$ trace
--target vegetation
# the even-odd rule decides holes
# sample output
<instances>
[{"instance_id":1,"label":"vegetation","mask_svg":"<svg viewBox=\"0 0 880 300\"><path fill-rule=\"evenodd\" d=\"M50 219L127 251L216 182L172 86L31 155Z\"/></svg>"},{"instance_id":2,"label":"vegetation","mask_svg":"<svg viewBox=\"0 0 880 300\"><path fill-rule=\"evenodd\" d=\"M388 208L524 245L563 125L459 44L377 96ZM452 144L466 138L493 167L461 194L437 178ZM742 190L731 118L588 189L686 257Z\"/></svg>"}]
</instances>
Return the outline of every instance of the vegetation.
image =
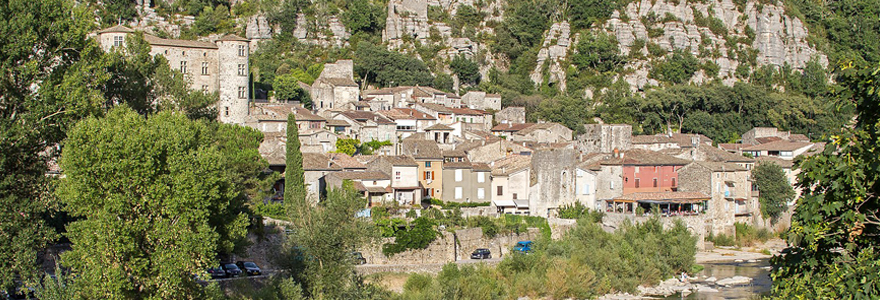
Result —
<instances>
[{"instance_id":1,"label":"vegetation","mask_svg":"<svg viewBox=\"0 0 880 300\"><path fill-rule=\"evenodd\" d=\"M774 267L772 274L773 282L772 297L780 299L800 298L821 299L855 299L880 297L876 268L880 262L880 221L876 214L880 204L877 193L880 188L880 165L878 151L880 143L880 102L877 97L880 86L880 70L876 67L864 68L846 66L839 71L838 81L843 88L836 93L840 106L854 106L858 114L853 124L838 135L833 136L822 153L805 158L798 163L802 171L798 176L798 185L803 191L792 219L792 224L786 235L788 243L787 254L770 260Z\"/></svg>"},{"instance_id":2,"label":"vegetation","mask_svg":"<svg viewBox=\"0 0 880 300\"><path fill-rule=\"evenodd\" d=\"M338 139L336 143L337 150L335 151L338 153L344 153L350 156L354 156L355 154L372 155L375 151L380 149L385 146L389 146L392 145L390 141L383 141L373 140L369 142L362 143L358 140L354 139L349 139Z\"/></svg>"},{"instance_id":3,"label":"vegetation","mask_svg":"<svg viewBox=\"0 0 880 300\"><path fill-rule=\"evenodd\" d=\"M411 228L404 230L395 231L395 242L383 245L382 250L383 254L387 256L392 256L395 254L409 250L416 249L424 249L440 235L433 227L437 225L435 220L423 217L415 219Z\"/></svg>"},{"instance_id":4,"label":"vegetation","mask_svg":"<svg viewBox=\"0 0 880 300\"><path fill-rule=\"evenodd\" d=\"M284 191L284 203L294 208L292 218L299 218L298 209L312 205L307 202L305 184L303 165L303 158L300 149L301 145L298 136L298 128L295 118L295 114L288 114L286 135L287 133L286 155L285 157L286 161Z\"/></svg>"},{"instance_id":5,"label":"vegetation","mask_svg":"<svg viewBox=\"0 0 880 300\"><path fill-rule=\"evenodd\" d=\"M304 107L310 109L312 105L310 96L308 92L299 86L299 80L294 74L284 74L276 77L274 87L276 100L280 101L289 102L294 101L302 103Z\"/></svg>"},{"instance_id":6,"label":"vegetation","mask_svg":"<svg viewBox=\"0 0 880 300\"><path fill-rule=\"evenodd\" d=\"M366 42L363 42L357 45L357 49L354 56L355 72L365 79L364 84L377 84L381 86L415 85L430 86L433 80L433 77L424 62L412 57L401 54L397 52L388 51L384 47L376 46Z\"/></svg>"},{"instance_id":7,"label":"vegetation","mask_svg":"<svg viewBox=\"0 0 880 300\"><path fill-rule=\"evenodd\" d=\"M735 225L735 235L718 234L710 233L706 238L707 241L713 242L715 246L728 246L745 247L752 246L759 242L763 243L773 237L773 233L765 228L757 228L746 223L736 222Z\"/></svg>"},{"instance_id":8,"label":"vegetation","mask_svg":"<svg viewBox=\"0 0 880 300\"><path fill-rule=\"evenodd\" d=\"M462 83L471 85L478 84L481 76L479 72L479 66L473 61L468 59L463 56L459 55L454 58L450 64L450 67L454 73L458 76Z\"/></svg>"},{"instance_id":9,"label":"vegetation","mask_svg":"<svg viewBox=\"0 0 880 300\"><path fill-rule=\"evenodd\" d=\"M635 291L638 284L655 284L662 279L684 270L690 271L694 265L695 247L695 238L689 234L684 225L679 223L668 230L663 230L659 220L655 218L640 225L628 225L614 233L606 233L598 224L582 221L561 240L536 243L537 251L530 255L514 254L506 256L498 267L446 265L436 277L413 275L407 281L400 299L507 299L519 296L564 298L589 298L615 291Z\"/></svg>"},{"instance_id":10,"label":"vegetation","mask_svg":"<svg viewBox=\"0 0 880 300\"><path fill-rule=\"evenodd\" d=\"M573 204L560 206L558 210L558 217L564 219L578 219L585 218L595 223L601 223L605 213L601 211L589 209L578 201Z\"/></svg>"},{"instance_id":11,"label":"vegetation","mask_svg":"<svg viewBox=\"0 0 880 300\"><path fill-rule=\"evenodd\" d=\"M789 183L788 179L780 166L773 163L763 163L752 169L752 174L756 184L760 192L759 200L762 215L766 218L774 220L788 208L788 203L794 200L795 192Z\"/></svg>"},{"instance_id":12,"label":"vegetation","mask_svg":"<svg viewBox=\"0 0 880 300\"><path fill-rule=\"evenodd\" d=\"M583 37L577 45L578 52L572 55L572 61L581 71L586 70L593 70L600 73L608 72L616 70L625 63L625 58L619 54L618 44L616 38L606 33L597 33L591 33Z\"/></svg>"},{"instance_id":13,"label":"vegetation","mask_svg":"<svg viewBox=\"0 0 880 300\"><path fill-rule=\"evenodd\" d=\"M691 78L695 72L699 70L700 64L699 60L692 55L689 52L681 50L676 50L668 57L663 61L655 63L651 68L650 77L657 79L657 80L674 84L678 84L687 83Z\"/></svg>"},{"instance_id":14,"label":"vegetation","mask_svg":"<svg viewBox=\"0 0 880 300\"><path fill-rule=\"evenodd\" d=\"M164 112L147 119L127 108L115 108L104 118L88 118L71 129L61 161L66 176L59 183L58 194L68 213L78 219L67 226L67 236L73 244L72 249L62 255L63 260L78 276L74 284L80 292L100 298L116 298L165 297L182 293L199 295L201 289L190 274L198 274L211 264L218 253L241 253L247 244L246 236L249 219L244 212L245 196L242 191L260 171L268 166L257 152L262 136L251 128L201 121L192 121L180 114Z\"/></svg>"}]
</instances>

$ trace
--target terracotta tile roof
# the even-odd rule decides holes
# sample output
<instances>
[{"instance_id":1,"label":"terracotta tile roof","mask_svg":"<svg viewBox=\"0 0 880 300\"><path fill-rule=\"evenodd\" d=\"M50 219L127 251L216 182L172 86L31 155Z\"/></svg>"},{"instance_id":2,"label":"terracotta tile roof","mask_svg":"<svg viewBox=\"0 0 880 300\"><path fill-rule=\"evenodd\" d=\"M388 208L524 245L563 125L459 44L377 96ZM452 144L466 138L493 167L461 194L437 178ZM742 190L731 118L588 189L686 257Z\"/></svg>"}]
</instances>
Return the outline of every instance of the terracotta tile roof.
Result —
<instances>
[{"instance_id":1,"label":"terracotta tile roof","mask_svg":"<svg viewBox=\"0 0 880 300\"><path fill-rule=\"evenodd\" d=\"M444 162L443 165L443 169L470 169L474 166L469 162Z\"/></svg>"},{"instance_id":2,"label":"terracotta tile roof","mask_svg":"<svg viewBox=\"0 0 880 300\"><path fill-rule=\"evenodd\" d=\"M669 165L687 165L690 161L681 159L653 151L638 149L634 149L629 151L621 152L623 158L615 158L613 157L600 162L604 165L642 165L646 166Z\"/></svg>"},{"instance_id":3,"label":"terracotta tile roof","mask_svg":"<svg viewBox=\"0 0 880 300\"><path fill-rule=\"evenodd\" d=\"M758 165L766 163L774 163L778 165L783 168L791 169L792 168L794 164L794 160L785 160L777 157L761 156L756 158L757 162Z\"/></svg>"},{"instance_id":4,"label":"terracotta tile roof","mask_svg":"<svg viewBox=\"0 0 880 300\"><path fill-rule=\"evenodd\" d=\"M328 119L326 125L328 126L345 127L349 127L352 125L347 122L343 120L333 119Z\"/></svg>"},{"instance_id":5,"label":"terracotta tile roof","mask_svg":"<svg viewBox=\"0 0 880 300\"><path fill-rule=\"evenodd\" d=\"M366 165L365 165L356 159L344 153L328 153L327 155L330 161L334 163L344 169L366 169Z\"/></svg>"},{"instance_id":6,"label":"terracotta tile roof","mask_svg":"<svg viewBox=\"0 0 880 300\"><path fill-rule=\"evenodd\" d=\"M457 150L443 150L442 153L443 157L465 157L467 156L465 152L463 150L459 150L455 149Z\"/></svg>"},{"instance_id":7,"label":"terracotta tile roof","mask_svg":"<svg viewBox=\"0 0 880 300\"><path fill-rule=\"evenodd\" d=\"M780 140L772 142L769 143L756 145L747 147L742 149L744 151L792 151L806 147L812 146L812 143L806 142L793 142Z\"/></svg>"},{"instance_id":8,"label":"terracotta tile roof","mask_svg":"<svg viewBox=\"0 0 880 300\"><path fill-rule=\"evenodd\" d=\"M225 35L216 41L232 41L249 42L249 40L241 37L237 35L233 34L229 34Z\"/></svg>"},{"instance_id":9,"label":"terracotta tile roof","mask_svg":"<svg viewBox=\"0 0 880 300\"><path fill-rule=\"evenodd\" d=\"M806 135L802 134L791 134L788 140L794 142L810 142L810 140Z\"/></svg>"},{"instance_id":10,"label":"terracotta tile roof","mask_svg":"<svg viewBox=\"0 0 880 300\"><path fill-rule=\"evenodd\" d=\"M410 90L414 88L415 87L409 86L401 86L397 87L392 87L373 90L368 90L364 91L365 96L366 95L389 95L402 91Z\"/></svg>"},{"instance_id":11,"label":"terracotta tile roof","mask_svg":"<svg viewBox=\"0 0 880 300\"><path fill-rule=\"evenodd\" d=\"M303 161L303 170L307 171L314 170L342 170L342 168L331 161L330 161L328 157L322 154L316 153L302 153Z\"/></svg>"},{"instance_id":12,"label":"terracotta tile roof","mask_svg":"<svg viewBox=\"0 0 880 300\"><path fill-rule=\"evenodd\" d=\"M132 33L136 32L132 29L126 26L122 25L117 25L112 27L111 27L101 30L97 32L98 34L109 33Z\"/></svg>"},{"instance_id":13,"label":"terracotta tile roof","mask_svg":"<svg viewBox=\"0 0 880 300\"><path fill-rule=\"evenodd\" d=\"M715 172L729 172L744 171L748 171L744 167L740 167L740 166L732 163L714 162L708 162L696 161L691 163L703 167Z\"/></svg>"},{"instance_id":14,"label":"terracotta tile roof","mask_svg":"<svg viewBox=\"0 0 880 300\"><path fill-rule=\"evenodd\" d=\"M657 135L636 135L632 136L632 144L652 144L669 143L673 143L673 141L670 137L666 135L659 134Z\"/></svg>"},{"instance_id":15,"label":"terracotta tile roof","mask_svg":"<svg viewBox=\"0 0 880 300\"><path fill-rule=\"evenodd\" d=\"M358 86L356 82L352 79L350 78L318 78L316 81L316 85L318 82L325 83L335 86L351 86L356 87Z\"/></svg>"},{"instance_id":16,"label":"terracotta tile roof","mask_svg":"<svg viewBox=\"0 0 880 300\"><path fill-rule=\"evenodd\" d=\"M701 144L696 148L705 154L708 161L721 162L735 162L750 163L754 162L754 160L745 156L738 154L731 153L721 149L705 144Z\"/></svg>"},{"instance_id":17,"label":"terracotta tile roof","mask_svg":"<svg viewBox=\"0 0 880 300\"><path fill-rule=\"evenodd\" d=\"M527 134L540 130L546 130L554 128L554 127L561 128L564 130L568 128L558 123L549 122L547 123L540 123L529 126L521 130L516 134Z\"/></svg>"},{"instance_id":18,"label":"terracotta tile roof","mask_svg":"<svg viewBox=\"0 0 880 300\"><path fill-rule=\"evenodd\" d=\"M448 126L443 124L438 123L424 129L427 131L453 131L454 129Z\"/></svg>"},{"instance_id":19,"label":"terracotta tile roof","mask_svg":"<svg viewBox=\"0 0 880 300\"><path fill-rule=\"evenodd\" d=\"M266 132L263 141L260 145L259 148L260 155L265 158L271 166L282 166L286 165L285 157L286 155L285 149L286 141L286 136L284 133L276 132Z\"/></svg>"},{"instance_id":20,"label":"terracotta tile roof","mask_svg":"<svg viewBox=\"0 0 880 300\"><path fill-rule=\"evenodd\" d=\"M383 172L375 171L354 171L356 172L348 171L341 171L339 172L333 172L328 174L327 176L332 176L344 180L390 180L390 175Z\"/></svg>"},{"instance_id":21,"label":"terracotta tile roof","mask_svg":"<svg viewBox=\"0 0 880 300\"><path fill-rule=\"evenodd\" d=\"M365 122L369 120L374 121L379 124L394 124L396 123L383 116L374 112L366 111L345 111L340 113L349 118L359 122Z\"/></svg>"},{"instance_id":22,"label":"terracotta tile roof","mask_svg":"<svg viewBox=\"0 0 880 300\"><path fill-rule=\"evenodd\" d=\"M436 142L429 140L410 139L406 139L401 142L401 149L403 154L412 156L418 159L442 159L443 155L439 147Z\"/></svg>"},{"instance_id":23,"label":"terracotta tile roof","mask_svg":"<svg viewBox=\"0 0 880 300\"><path fill-rule=\"evenodd\" d=\"M474 171L480 171L489 172L491 171L491 167L488 164L484 163L471 163Z\"/></svg>"},{"instance_id":24,"label":"terracotta tile roof","mask_svg":"<svg viewBox=\"0 0 880 300\"><path fill-rule=\"evenodd\" d=\"M418 163L414 159L414 158L410 156L401 155L399 156L378 156L376 160L373 160L374 163L377 160L383 160L389 162L393 166L418 166Z\"/></svg>"},{"instance_id":25,"label":"terracotta tile roof","mask_svg":"<svg viewBox=\"0 0 880 300\"><path fill-rule=\"evenodd\" d=\"M530 168L531 160L531 156L515 155L511 155L495 161L490 165L492 170L492 176L504 176L512 174L525 169Z\"/></svg>"},{"instance_id":26,"label":"terracotta tile roof","mask_svg":"<svg viewBox=\"0 0 880 300\"><path fill-rule=\"evenodd\" d=\"M711 199L709 196L701 192L639 192L615 197L614 200L645 202L679 203L696 203Z\"/></svg>"},{"instance_id":27,"label":"terracotta tile roof","mask_svg":"<svg viewBox=\"0 0 880 300\"><path fill-rule=\"evenodd\" d=\"M496 132L516 132L527 128L536 124L537 123L502 123L504 124L499 124L495 126L491 129L491 131Z\"/></svg>"},{"instance_id":28,"label":"terracotta tile roof","mask_svg":"<svg viewBox=\"0 0 880 300\"><path fill-rule=\"evenodd\" d=\"M444 113L449 114L454 113L452 109L439 104L431 103L418 103L417 105L427 108L427 109L435 111L439 113Z\"/></svg>"},{"instance_id":29,"label":"terracotta tile roof","mask_svg":"<svg viewBox=\"0 0 880 300\"><path fill-rule=\"evenodd\" d=\"M729 151L740 151L743 146L742 144L738 143L721 143L717 145L721 148L721 149Z\"/></svg>"},{"instance_id":30,"label":"terracotta tile roof","mask_svg":"<svg viewBox=\"0 0 880 300\"><path fill-rule=\"evenodd\" d=\"M219 48L215 43L204 41L181 40L175 39L165 39L154 36L145 33L144 38L150 45L179 47L192 48L217 49Z\"/></svg>"},{"instance_id":31,"label":"terracotta tile roof","mask_svg":"<svg viewBox=\"0 0 880 300\"><path fill-rule=\"evenodd\" d=\"M764 144L778 141L783 140L782 138L774 136L770 136L772 137L765 137L755 138L756 142L759 144Z\"/></svg>"},{"instance_id":32,"label":"terracotta tile roof","mask_svg":"<svg viewBox=\"0 0 880 300\"><path fill-rule=\"evenodd\" d=\"M477 110L468 108L450 108L451 111L456 114L461 115L477 115L479 116L489 114L486 112L481 110Z\"/></svg>"},{"instance_id":33,"label":"terracotta tile roof","mask_svg":"<svg viewBox=\"0 0 880 300\"><path fill-rule=\"evenodd\" d=\"M249 118L260 120L266 120L287 121L287 117L290 113L294 113L297 121L326 121L326 119L312 113L308 110L296 104L280 103L261 103L255 105Z\"/></svg>"}]
</instances>

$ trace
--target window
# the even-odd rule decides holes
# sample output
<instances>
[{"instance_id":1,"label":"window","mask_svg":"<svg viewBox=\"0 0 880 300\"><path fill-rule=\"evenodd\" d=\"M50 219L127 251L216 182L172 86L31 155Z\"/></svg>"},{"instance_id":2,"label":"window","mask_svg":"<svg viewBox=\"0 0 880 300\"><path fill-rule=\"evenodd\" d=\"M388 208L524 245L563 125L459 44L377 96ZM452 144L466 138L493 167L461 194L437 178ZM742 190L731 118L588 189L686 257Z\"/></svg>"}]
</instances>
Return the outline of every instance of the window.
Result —
<instances>
[{"instance_id":1,"label":"window","mask_svg":"<svg viewBox=\"0 0 880 300\"><path fill-rule=\"evenodd\" d=\"M481 183L485 182L485 173L483 172L478 172L477 175L477 182Z\"/></svg>"},{"instance_id":2,"label":"window","mask_svg":"<svg viewBox=\"0 0 880 300\"><path fill-rule=\"evenodd\" d=\"M586 195L590 195L591 193L590 186L589 184L585 184L584 187L583 194Z\"/></svg>"},{"instance_id":3,"label":"window","mask_svg":"<svg viewBox=\"0 0 880 300\"><path fill-rule=\"evenodd\" d=\"M640 171L640 167L635 167L635 168L634 172L637 173L641 172Z\"/></svg>"},{"instance_id":4,"label":"window","mask_svg":"<svg viewBox=\"0 0 880 300\"><path fill-rule=\"evenodd\" d=\"M497 186L497 195L499 196L503 195L503 186Z\"/></svg>"},{"instance_id":5,"label":"window","mask_svg":"<svg viewBox=\"0 0 880 300\"><path fill-rule=\"evenodd\" d=\"M239 45L238 48L238 55L242 57L246 56L246 50L244 45Z\"/></svg>"},{"instance_id":6,"label":"window","mask_svg":"<svg viewBox=\"0 0 880 300\"><path fill-rule=\"evenodd\" d=\"M513 200L517 200L518 198L518 194L516 193L514 193L512 194Z\"/></svg>"},{"instance_id":7,"label":"window","mask_svg":"<svg viewBox=\"0 0 880 300\"><path fill-rule=\"evenodd\" d=\"M229 116L229 107L227 106L225 107L224 108L224 114L225 116Z\"/></svg>"},{"instance_id":8,"label":"window","mask_svg":"<svg viewBox=\"0 0 880 300\"><path fill-rule=\"evenodd\" d=\"M209 88L209 86L207 85L202 85L202 91L205 93L207 93Z\"/></svg>"},{"instance_id":9,"label":"window","mask_svg":"<svg viewBox=\"0 0 880 300\"><path fill-rule=\"evenodd\" d=\"M485 192L484 188L478 188L477 191L477 198L480 199L485 199Z\"/></svg>"},{"instance_id":10,"label":"window","mask_svg":"<svg viewBox=\"0 0 880 300\"><path fill-rule=\"evenodd\" d=\"M676 178L671 178L671 185L672 187L676 187Z\"/></svg>"},{"instance_id":11,"label":"window","mask_svg":"<svg viewBox=\"0 0 880 300\"><path fill-rule=\"evenodd\" d=\"M187 73L187 61L180 61L179 65L180 67L180 71L183 73Z\"/></svg>"},{"instance_id":12,"label":"window","mask_svg":"<svg viewBox=\"0 0 880 300\"><path fill-rule=\"evenodd\" d=\"M113 39L113 46L115 47L119 47L124 45L124 36L114 36Z\"/></svg>"},{"instance_id":13,"label":"window","mask_svg":"<svg viewBox=\"0 0 880 300\"><path fill-rule=\"evenodd\" d=\"M427 162L425 162L425 166L426 168L430 168L431 166L431 162L429 161Z\"/></svg>"},{"instance_id":14,"label":"window","mask_svg":"<svg viewBox=\"0 0 880 300\"><path fill-rule=\"evenodd\" d=\"M433 171L425 171L423 175L424 180L433 180L435 179Z\"/></svg>"},{"instance_id":15,"label":"window","mask_svg":"<svg viewBox=\"0 0 880 300\"><path fill-rule=\"evenodd\" d=\"M455 187L454 192L454 199L462 199L462 187Z\"/></svg>"},{"instance_id":16,"label":"window","mask_svg":"<svg viewBox=\"0 0 880 300\"><path fill-rule=\"evenodd\" d=\"M463 173L461 169L457 169L456 171L455 169L455 181L458 182L462 181Z\"/></svg>"},{"instance_id":17,"label":"window","mask_svg":"<svg viewBox=\"0 0 880 300\"><path fill-rule=\"evenodd\" d=\"M640 180L641 179L637 178L635 180L635 188L639 188L640 186Z\"/></svg>"},{"instance_id":18,"label":"window","mask_svg":"<svg viewBox=\"0 0 880 300\"><path fill-rule=\"evenodd\" d=\"M202 62L201 67L201 74L204 75L208 75L208 62Z\"/></svg>"},{"instance_id":19,"label":"window","mask_svg":"<svg viewBox=\"0 0 880 300\"><path fill-rule=\"evenodd\" d=\"M614 189L615 187L615 185L613 181L611 181L610 184L610 189Z\"/></svg>"},{"instance_id":20,"label":"window","mask_svg":"<svg viewBox=\"0 0 880 300\"><path fill-rule=\"evenodd\" d=\"M658 187L658 180L659 179L655 178L653 180L653 187Z\"/></svg>"},{"instance_id":21,"label":"window","mask_svg":"<svg viewBox=\"0 0 880 300\"><path fill-rule=\"evenodd\" d=\"M245 64L239 64L238 67L238 75L241 76L247 76L247 69Z\"/></svg>"},{"instance_id":22,"label":"window","mask_svg":"<svg viewBox=\"0 0 880 300\"><path fill-rule=\"evenodd\" d=\"M245 87L238 87L238 98L242 99L246 99L247 97L247 88Z\"/></svg>"}]
</instances>

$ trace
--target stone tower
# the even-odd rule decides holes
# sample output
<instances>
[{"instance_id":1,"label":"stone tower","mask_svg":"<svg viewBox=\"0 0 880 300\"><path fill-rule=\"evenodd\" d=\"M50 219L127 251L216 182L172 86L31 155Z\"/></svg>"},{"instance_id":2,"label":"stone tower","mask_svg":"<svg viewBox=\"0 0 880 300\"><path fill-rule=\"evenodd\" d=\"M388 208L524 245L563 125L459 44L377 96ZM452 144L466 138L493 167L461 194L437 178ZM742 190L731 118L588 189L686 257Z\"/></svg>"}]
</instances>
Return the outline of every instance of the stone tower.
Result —
<instances>
[{"instance_id":1,"label":"stone tower","mask_svg":"<svg viewBox=\"0 0 880 300\"><path fill-rule=\"evenodd\" d=\"M248 114L249 99L250 95L249 90L249 68L248 64L249 46L249 40L231 34L223 37L215 42L218 48L219 74L219 101L217 105L220 121L226 123L243 124Z\"/></svg>"}]
</instances>

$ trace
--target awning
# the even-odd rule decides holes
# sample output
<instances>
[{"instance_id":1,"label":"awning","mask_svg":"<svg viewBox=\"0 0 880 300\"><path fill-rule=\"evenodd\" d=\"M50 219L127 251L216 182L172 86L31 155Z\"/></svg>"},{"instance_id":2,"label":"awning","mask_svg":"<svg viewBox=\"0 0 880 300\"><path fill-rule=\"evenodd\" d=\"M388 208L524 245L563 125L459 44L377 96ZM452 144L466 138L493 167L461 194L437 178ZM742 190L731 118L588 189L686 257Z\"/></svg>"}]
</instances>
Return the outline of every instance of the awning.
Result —
<instances>
[{"instance_id":1,"label":"awning","mask_svg":"<svg viewBox=\"0 0 880 300\"><path fill-rule=\"evenodd\" d=\"M493 200L493 204L497 207L515 207L516 205L513 200Z\"/></svg>"},{"instance_id":2,"label":"awning","mask_svg":"<svg viewBox=\"0 0 880 300\"><path fill-rule=\"evenodd\" d=\"M522 199L518 200L514 200L515 203L517 208L528 208L529 206L529 201L526 199Z\"/></svg>"}]
</instances>

